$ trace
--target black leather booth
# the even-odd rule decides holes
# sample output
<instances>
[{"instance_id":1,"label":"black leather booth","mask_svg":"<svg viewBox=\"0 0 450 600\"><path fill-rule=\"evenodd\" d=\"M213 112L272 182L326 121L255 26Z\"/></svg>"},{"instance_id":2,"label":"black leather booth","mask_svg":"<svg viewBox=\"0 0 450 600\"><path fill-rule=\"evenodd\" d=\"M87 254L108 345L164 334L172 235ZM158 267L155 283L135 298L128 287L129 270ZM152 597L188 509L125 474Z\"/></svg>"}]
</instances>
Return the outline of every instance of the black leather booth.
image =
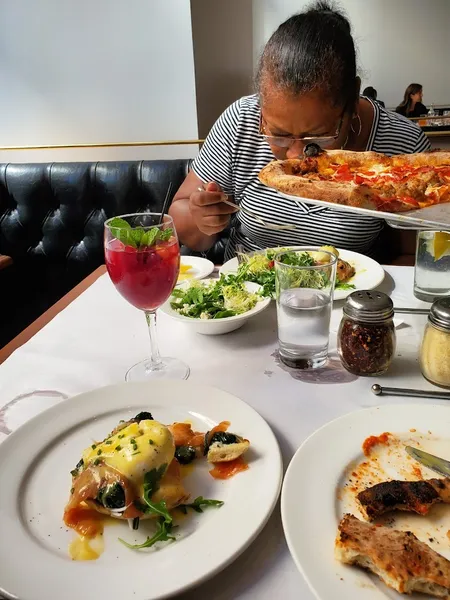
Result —
<instances>
[{"instance_id":1,"label":"black leather booth","mask_svg":"<svg viewBox=\"0 0 450 600\"><path fill-rule=\"evenodd\" d=\"M0 164L0 253L13 257L13 265L0 272L0 347L12 338L87 275L103 263L103 224L107 218L120 214L160 210L170 182L173 186L172 196L188 173L190 161L186 159L122 162L11 164ZM220 241L208 254L212 261L219 262L223 259L224 241ZM189 249L183 248L183 253L189 253Z\"/></svg>"}]
</instances>

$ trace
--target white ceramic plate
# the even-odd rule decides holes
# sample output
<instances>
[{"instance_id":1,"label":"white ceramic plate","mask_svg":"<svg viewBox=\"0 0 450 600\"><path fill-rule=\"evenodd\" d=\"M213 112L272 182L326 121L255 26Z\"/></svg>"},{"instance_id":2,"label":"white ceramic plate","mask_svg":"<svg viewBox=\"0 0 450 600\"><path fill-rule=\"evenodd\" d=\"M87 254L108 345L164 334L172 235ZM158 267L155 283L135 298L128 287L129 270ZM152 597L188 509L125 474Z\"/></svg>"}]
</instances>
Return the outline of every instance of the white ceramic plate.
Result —
<instances>
[{"instance_id":1,"label":"white ceramic plate","mask_svg":"<svg viewBox=\"0 0 450 600\"><path fill-rule=\"evenodd\" d=\"M180 265L189 266L192 268L186 273L184 274L180 274L177 284L178 285L184 281L195 279L199 280L208 277L214 270L214 264L209 260L201 257L191 256L180 256Z\"/></svg>"},{"instance_id":2,"label":"white ceramic plate","mask_svg":"<svg viewBox=\"0 0 450 600\"><path fill-rule=\"evenodd\" d=\"M355 269L356 273L347 283L354 285L355 289L346 290L342 289L335 290L334 296L334 300L343 300L352 292L358 290L368 290L373 289L381 284L385 276L385 272L382 266L374 260L362 254L350 251L338 249L340 258L345 261L350 263ZM228 261L220 268L219 273L237 273L238 261L235 257Z\"/></svg>"},{"instance_id":3,"label":"white ceramic plate","mask_svg":"<svg viewBox=\"0 0 450 600\"><path fill-rule=\"evenodd\" d=\"M64 401L26 423L0 445L0 594L9 599L32 600L126 600L151 600L165 598L199 583L222 569L242 552L263 528L273 509L279 494L282 475L281 455L275 437L267 423L246 403L221 390L194 385L188 382L167 380L149 383L129 383L101 388ZM193 498L199 495L224 500L225 504L219 509L207 508L203 514L194 513L180 522L176 541L141 551L130 550L118 542L118 536L130 541L146 538L144 531L132 532L125 523L105 527L105 551L97 561L75 562L68 557L67 547L75 534L64 527L62 516L71 485L70 471L78 461L82 451L92 440L101 439L122 419L129 419L141 410L151 410L155 418L167 423L189 419L194 428L204 431L224 419L231 421L231 430L246 436L251 442L248 458L250 468L227 481L214 480L208 473L208 464L196 468L184 481Z\"/></svg>"},{"instance_id":4,"label":"white ceramic plate","mask_svg":"<svg viewBox=\"0 0 450 600\"><path fill-rule=\"evenodd\" d=\"M170 317L183 323L194 331L204 335L221 335L236 330L241 327L251 318L267 308L270 303L270 298L263 298L250 310L242 314L237 315L220 319L203 319L184 316L173 310L170 304L172 298L169 298L159 309ZM261 286L255 283L247 282L244 284L249 292L257 292L261 290ZM183 282L183 286L188 286L190 282ZM205 283L212 281L207 279Z\"/></svg>"},{"instance_id":5,"label":"white ceramic plate","mask_svg":"<svg viewBox=\"0 0 450 600\"><path fill-rule=\"evenodd\" d=\"M360 517L354 491L344 487L357 464L366 460L361 449L364 439L387 431L398 435L399 445L393 449L380 444L377 467L371 468L370 479L373 484L390 479L411 479L437 477L437 475L407 457L403 444L410 444L450 460L450 407L443 405L424 404L384 406L353 412L327 424L309 437L297 451L288 468L282 489L281 508L284 531L292 557L317 598L323 600L394 600L403 597L387 587L376 577L357 567L343 565L334 559L334 543L340 519L347 511ZM450 559L450 551L446 532L450 529L449 508L447 504L434 507L428 517L403 513L389 513L387 522L402 530L409 530L438 552ZM414 467L420 469L416 477L413 471Z\"/></svg>"}]
</instances>

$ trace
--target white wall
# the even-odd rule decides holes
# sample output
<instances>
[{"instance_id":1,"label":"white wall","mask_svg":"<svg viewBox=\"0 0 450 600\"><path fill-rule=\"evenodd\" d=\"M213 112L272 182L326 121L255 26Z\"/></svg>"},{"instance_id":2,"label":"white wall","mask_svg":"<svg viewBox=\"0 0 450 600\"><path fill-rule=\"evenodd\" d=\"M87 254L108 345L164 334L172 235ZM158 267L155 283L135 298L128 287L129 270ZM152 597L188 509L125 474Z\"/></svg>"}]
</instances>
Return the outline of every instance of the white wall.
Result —
<instances>
[{"instance_id":1,"label":"white wall","mask_svg":"<svg viewBox=\"0 0 450 600\"><path fill-rule=\"evenodd\" d=\"M377 89L379 98L385 102L387 106L394 107L402 100L405 88L413 81L424 85L424 103L450 104L450 84L449 69L450 47L450 0L341 0L340 5L344 8L351 20L354 36L358 47L363 89L370 84ZM310 0L253 0L253 43L255 64L264 44L278 25L294 13L299 12L310 4Z\"/></svg>"},{"instance_id":2,"label":"white wall","mask_svg":"<svg viewBox=\"0 0 450 600\"><path fill-rule=\"evenodd\" d=\"M198 139L190 5L188 0L1 0L0 5L0 20L2 31L0 38L0 146ZM70 150L0 152L0 161L105 160L196 156L196 145L158 148L121 148Z\"/></svg>"}]
</instances>

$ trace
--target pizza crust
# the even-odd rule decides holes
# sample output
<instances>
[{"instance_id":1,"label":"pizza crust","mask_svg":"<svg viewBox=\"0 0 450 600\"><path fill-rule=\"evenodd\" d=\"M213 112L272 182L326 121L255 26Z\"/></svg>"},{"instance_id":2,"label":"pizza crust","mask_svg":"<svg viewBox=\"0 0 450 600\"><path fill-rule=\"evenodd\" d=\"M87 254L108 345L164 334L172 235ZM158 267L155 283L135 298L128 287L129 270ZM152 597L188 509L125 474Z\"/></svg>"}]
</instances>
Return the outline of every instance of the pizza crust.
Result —
<instances>
[{"instance_id":1,"label":"pizza crust","mask_svg":"<svg viewBox=\"0 0 450 600\"><path fill-rule=\"evenodd\" d=\"M292 161L273 161L263 168L259 175L259 180L264 184L287 194L306 198L326 201L331 203L368 209L377 210L377 205L373 198L373 193L371 189L366 186L358 186L352 183L341 183L311 179L296 175L288 175L285 170L286 162L290 162L292 167Z\"/></svg>"},{"instance_id":2,"label":"pizza crust","mask_svg":"<svg viewBox=\"0 0 450 600\"><path fill-rule=\"evenodd\" d=\"M345 165L355 170L380 172L389 167L416 167L425 166L429 167L450 166L450 152L434 151L416 154L397 155L393 157L373 152L356 152L341 150L322 151L317 157L306 157L301 159L275 160L264 167L259 174L259 180L264 184L284 193L302 198L320 200L334 204L387 212L403 212L412 210L413 206L406 200L401 199L409 194L401 189L398 196L395 192L395 182L387 182L380 188L375 182L372 187L364 183L358 185L352 181L339 181L323 179L319 175L326 176L336 171L336 165ZM439 196L438 202L450 201L450 184L438 186L437 192ZM422 201L421 207L437 203L425 194L420 198L415 194L415 198ZM415 193L412 184L410 193Z\"/></svg>"},{"instance_id":3,"label":"pizza crust","mask_svg":"<svg viewBox=\"0 0 450 600\"><path fill-rule=\"evenodd\" d=\"M417 167L424 166L433 167L446 166L450 166L450 152L435 150L434 151L412 154L400 155L396 155L390 158L390 163L394 166L400 166L405 165Z\"/></svg>"}]
</instances>

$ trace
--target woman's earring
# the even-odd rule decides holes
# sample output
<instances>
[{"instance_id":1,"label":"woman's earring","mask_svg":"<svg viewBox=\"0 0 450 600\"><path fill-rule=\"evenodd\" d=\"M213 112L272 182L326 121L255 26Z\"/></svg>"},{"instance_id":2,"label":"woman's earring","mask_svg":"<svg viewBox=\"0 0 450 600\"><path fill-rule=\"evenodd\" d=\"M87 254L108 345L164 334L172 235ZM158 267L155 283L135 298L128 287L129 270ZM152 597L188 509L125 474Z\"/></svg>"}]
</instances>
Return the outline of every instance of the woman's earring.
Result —
<instances>
[{"instance_id":1,"label":"woman's earring","mask_svg":"<svg viewBox=\"0 0 450 600\"><path fill-rule=\"evenodd\" d=\"M357 137L361 134L362 128L362 124L361 119L359 114L357 113L352 119L357 118L359 123L358 133L357 134L353 126L353 122L351 125L351 131L357 135Z\"/></svg>"}]
</instances>

